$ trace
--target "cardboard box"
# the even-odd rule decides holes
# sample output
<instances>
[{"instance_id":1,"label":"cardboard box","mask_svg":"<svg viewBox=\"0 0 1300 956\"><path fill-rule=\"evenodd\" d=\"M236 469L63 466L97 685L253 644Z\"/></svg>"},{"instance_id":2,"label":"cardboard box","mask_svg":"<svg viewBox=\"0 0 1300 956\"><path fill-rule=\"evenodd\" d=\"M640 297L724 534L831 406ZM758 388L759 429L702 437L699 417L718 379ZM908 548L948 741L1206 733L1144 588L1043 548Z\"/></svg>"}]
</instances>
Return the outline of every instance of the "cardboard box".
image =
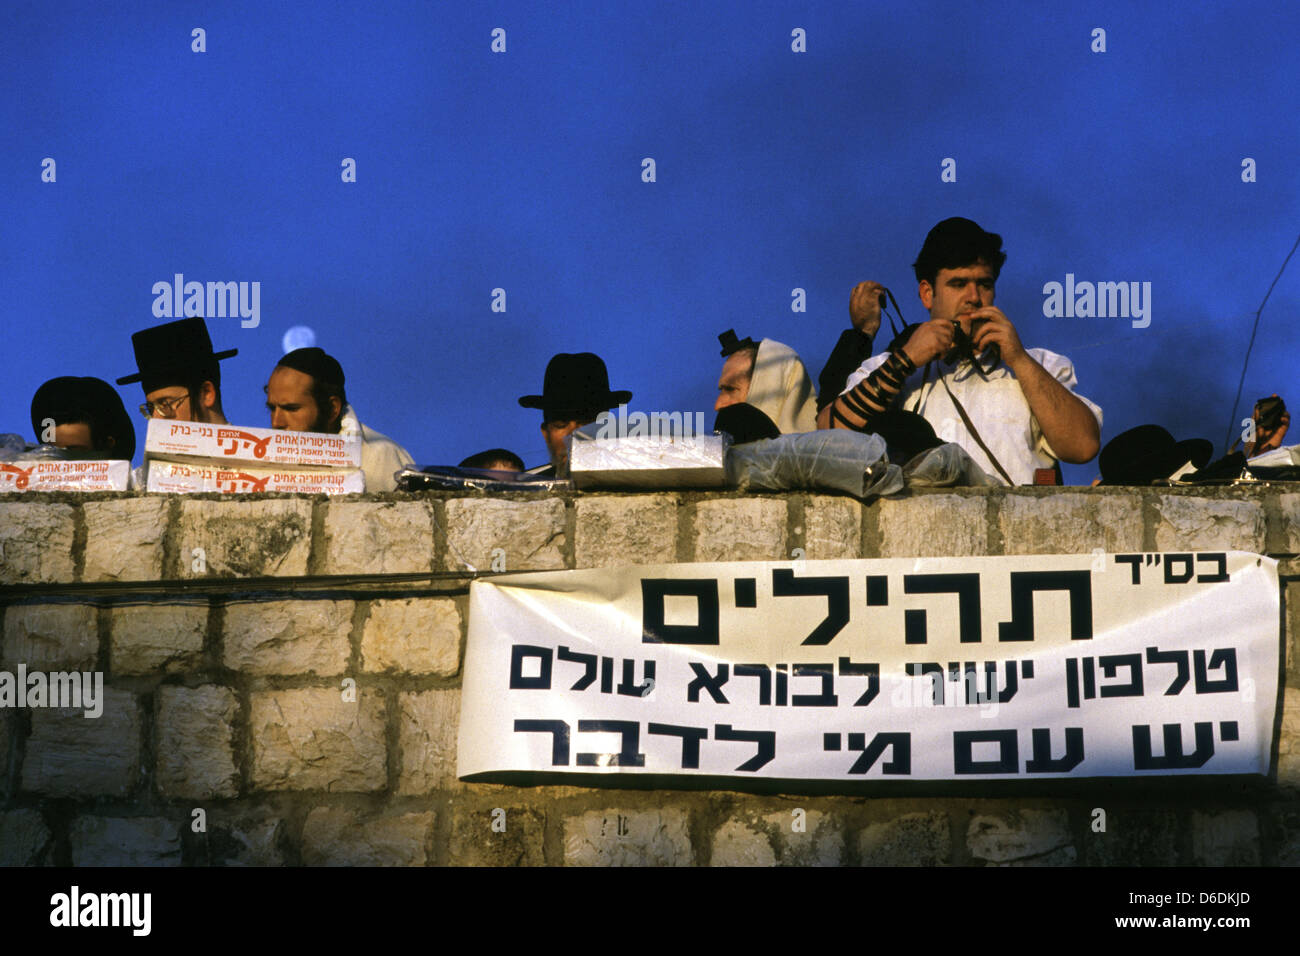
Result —
<instances>
[{"instance_id":1,"label":"cardboard box","mask_svg":"<svg viewBox=\"0 0 1300 956\"><path fill-rule=\"evenodd\" d=\"M36 491L72 491L81 492L124 491L128 489L131 467L130 462L125 460L43 460L0 461L0 493Z\"/></svg>"},{"instance_id":2,"label":"cardboard box","mask_svg":"<svg viewBox=\"0 0 1300 956\"><path fill-rule=\"evenodd\" d=\"M364 474L359 470L342 470L268 469L151 459L148 463L147 491L162 493L187 493L216 492L232 494L267 492L282 492L312 494L347 494L364 492Z\"/></svg>"},{"instance_id":3,"label":"cardboard box","mask_svg":"<svg viewBox=\"0 0 1300 956\"><path fill-rule=\"evenodd\" d=\"M570 447L569 465L571 478L576 488L617 487L662 488L716 488L726 486L725 462L728 440L721 435L700 435L684 438L680 437L636 436L586 440L576 432Z\"/></svg>"},{"instance_id":4,"label":"cardboard box","mask_svg":"<svg viewBox=\"0 0 1300 956\"><path fill-rule=\"evenodd\" d=\"M359 435L346 437L338 435L237 426L183 422L167 419L150 419L145 444L145 458L212 463L243 462L259 465L291 465L299 467L356 469L361 467L361 439Z\"/></svg>"}]
</instances>

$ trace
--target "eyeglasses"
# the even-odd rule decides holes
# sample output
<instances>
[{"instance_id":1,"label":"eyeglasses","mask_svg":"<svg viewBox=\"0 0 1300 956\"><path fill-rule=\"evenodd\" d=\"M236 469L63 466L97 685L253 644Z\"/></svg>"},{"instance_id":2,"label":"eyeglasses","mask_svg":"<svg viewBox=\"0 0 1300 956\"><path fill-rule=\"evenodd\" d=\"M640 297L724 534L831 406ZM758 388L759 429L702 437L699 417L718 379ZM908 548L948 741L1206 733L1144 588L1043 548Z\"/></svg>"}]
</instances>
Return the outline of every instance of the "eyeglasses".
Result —
<instances>
[{"instance_id":1,"label":"eyeglasses","mask_svg":"<svg viewBox=\"0 0 1300 956\"><path fill-rule=\"evenodd\" d=\"M142 403L138 408L142 415L147 418L159 417L164 418L175 418L177 409L182 402L191 398L188 392L184 395L173 398L166 398L153 402Z\"/></svg>"}]
</instances>

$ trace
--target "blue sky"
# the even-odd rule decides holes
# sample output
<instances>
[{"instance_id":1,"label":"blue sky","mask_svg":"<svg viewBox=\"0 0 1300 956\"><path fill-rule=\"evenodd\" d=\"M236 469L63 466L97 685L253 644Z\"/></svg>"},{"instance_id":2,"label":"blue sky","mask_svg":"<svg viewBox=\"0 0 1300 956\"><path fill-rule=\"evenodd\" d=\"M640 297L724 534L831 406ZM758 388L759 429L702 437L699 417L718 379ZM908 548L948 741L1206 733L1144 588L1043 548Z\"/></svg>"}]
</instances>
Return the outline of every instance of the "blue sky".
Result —
<instances>
[{"instance_id":1,"label":"blue sky","mask_svg":"<svg viewBox=\"0 0 1300 956\"><path fill-rule=\"evenodd\" d=\"M240 349L223 367L223 400L232 423L267 425L263 388L288 327L307 324L347 371L349 396L363 421L403 443L420 463L453 463L482 448L508 446L534 465L545 459L537 412L518 407L517 396L540 391L545 363L555 351L597 351L640 410L711 410L720 363L715 336L726 328L791 344L816 376L846 321L850 287L868 277L891 286L910 321L923 318L910 265L931 225L962 214L1003 235L1008 256L995 300L1031 345L1072 357L1083 393L1104 407L1103 441L1143 421L1222 445L1255 311L1297 236L1300 7L1290 3L1165 5L1148 3L978 4L749 3L542 4L340 3L7 3L0 8L0 277L9 384L0 398L0 430L30 434L29 399L44 379L72 373L113 380L134 370L129 333L152 324L155 281L260 281L260 324L244 329L237 318L208 320L216 348ZM1293 260L1264 311L1237 418L1273 390L1300 406L1292 375L1300 268ZM1043 285L1070 272L1080 281L1151 282L1151 326L1138 330L1125 318L1046 318ZM1089 481L1096 465L1066 468L1067 482ZM143 400L138 385L118 389L130 409ZM791 312L792 289L806 290L807 312ZM340 179L343 158L356 159L356 183ZM191 51L193 28L206 30L206 53ZM56 160L56 182L41 182L43 158ZM506 52L491 52L493 28L505 29ZM943 159L956 160L956 182L941 182ZM793 29L805 30L807 53L791 51ZM1093 29L1105 29L1106 52L1091 51ZM1242 182L1243 159L1255 160L1257 182ZM655 159L656 182L641 181L645 157ZM506 290L506 312L491 311L495 288Z\"/></svg>"}]
</instances>

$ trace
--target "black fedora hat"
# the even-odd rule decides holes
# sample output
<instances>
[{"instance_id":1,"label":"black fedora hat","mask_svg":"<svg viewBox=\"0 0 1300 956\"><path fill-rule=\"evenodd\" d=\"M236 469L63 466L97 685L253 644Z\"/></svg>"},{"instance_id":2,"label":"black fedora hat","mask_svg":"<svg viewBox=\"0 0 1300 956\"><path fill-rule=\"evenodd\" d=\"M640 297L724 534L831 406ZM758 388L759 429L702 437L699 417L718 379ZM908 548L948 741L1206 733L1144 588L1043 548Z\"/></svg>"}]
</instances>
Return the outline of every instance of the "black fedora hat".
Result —
<instances>
[{"instance_id":1,"label":"black fedora hat","mask_svg":"<svg viewBox=\"0 0 1300 956\"><path fill-rule=\"evenodd\" d=\"M1103 485L1142 485L1167 478L1183 465L1190 461L1198 468L1204 468L1213 453L1213 443L1204 439L1175 440L1171 433L1159 425L1147 424L1130 429L1110 440L1100 453L1099 466Z\"/></svg>"},{"instance_id":2,"label":"black fedora hat","mask_svg":"<svg viewBox=\"0 0 1300 956\"><path fill-rule=\"evenodd\" d=\"M548 418L556 417L561 413L570 413L605 410L630 400L632 393L626 390L610 391L606 366L602 359L592 352L578 353L559 353L552 357L546 368L542 395L524 395L517 400L522 407L542 409Z\"/></svg>"},{"instance_id":3,"label":"black fedora hat","mask_svg":"<svg viewBox=\"0 0 1300 956\"><path fill-rule=\"evenodd\" d=\"M92 377L60 376L47 381L40 386L33 397L30 410L33 429L38 441L42 438L44 420L52 418L57 425L84 421L90 425L96 450L105 452L108 458L132 460L136 446L135 430L119 394L105 381ZM114 440L111 450L104 448L108 436Z\"/></svg>"},{"instance_id":4,"label":"black fedora hat","mask_svg":"<svg viewBox=\"0 0 1300 956\"><path fill-rule=\"evenodd\" d=\"M215 353L204 319L200 317L189 317L133 333L132 340L138 372L116 380L118 385L140 382L146 394L166 386L184 384L200 376L216 381L219 377L217 362L237 354L237 348Z\"/></svg>"}]
</instances>

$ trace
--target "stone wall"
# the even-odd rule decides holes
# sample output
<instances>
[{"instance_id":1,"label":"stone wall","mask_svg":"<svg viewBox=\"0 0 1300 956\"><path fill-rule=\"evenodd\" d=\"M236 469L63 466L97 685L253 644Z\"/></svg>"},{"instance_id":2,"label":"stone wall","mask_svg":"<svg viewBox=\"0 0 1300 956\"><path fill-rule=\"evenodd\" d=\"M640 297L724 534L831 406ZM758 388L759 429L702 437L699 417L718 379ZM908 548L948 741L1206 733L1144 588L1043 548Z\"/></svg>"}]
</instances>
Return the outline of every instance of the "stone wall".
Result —
<instances>
[{"instance_id":1,"label":"stone wall","mask_svg":"<svg viewBox=\"0 0 1300 956\"><path fill-rule=\"evenodd\" d=\"M976 783L855 795L464 784L454 774L469 571L577 568L680 561L789 559L797 547L810 559L1238 548L1280 556L1283 576L1300 571L1300 496L1273 489L1136 490L1030 489L925 492L868 506L844 497L647 493L521 498L385 495L352 498L21 495L0 497L0 670L99 670L107 681L102 718L41 708L0 710L0 864L337 864L982 865L986 864L1273 865L1300 862L1300 675L1294 656L1298 582L1283 579L1288 608L1286 695L1277 779L1254 786L1210 777L1124 786L1094 782ZM1098 807L1107 814L1104 833L1092 827Z\"/></svg>"}]
</instances>

